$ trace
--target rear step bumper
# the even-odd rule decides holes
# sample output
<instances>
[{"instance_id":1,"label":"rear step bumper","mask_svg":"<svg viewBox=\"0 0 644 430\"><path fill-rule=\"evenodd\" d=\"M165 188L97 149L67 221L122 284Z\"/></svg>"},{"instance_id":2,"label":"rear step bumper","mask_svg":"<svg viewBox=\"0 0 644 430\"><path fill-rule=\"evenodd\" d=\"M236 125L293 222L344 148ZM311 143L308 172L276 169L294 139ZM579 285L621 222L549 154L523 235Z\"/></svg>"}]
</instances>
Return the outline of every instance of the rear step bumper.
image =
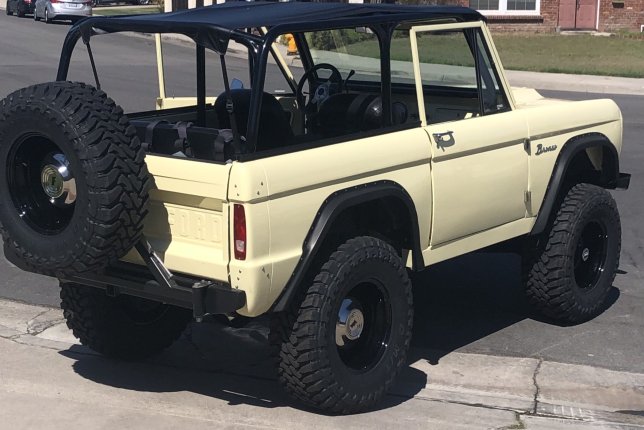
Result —
<instances>
[{"instance_id":1,"label":"rear step bumper","mask_svg":"<svg viewBox=\"0 0 644 430\"><path fill-rule=\"evenodd\" d=\"M147 267L131 263L121 262L107 268L101 273L78 273L58 276L61 281L77 283L105 290L108 295L113 297L122 294L130 295L162 302L193 310L194 315L197 320L208 314L225 314L233 312L246 305L246 296L244 291L231 288L228 284L222 282L202 279L170 273L153 251L147 241L142 240L136 247L146 263ZM33 272L33 268L25 266L24 262L8 248L5 243L4 249L7 260L21 269Z\"/></svg>"},{"instance_id":2,"label":"rear step bumper","mask_svg":"<svg viewBox=\"0 0 644 430\"><path fill-rule=\"evenodd\" d=\"M619 173L618 177L615 182L615 187L618 189L628 189L630 184L631 175L626 173Z\"/></svg>"}]
</instances>

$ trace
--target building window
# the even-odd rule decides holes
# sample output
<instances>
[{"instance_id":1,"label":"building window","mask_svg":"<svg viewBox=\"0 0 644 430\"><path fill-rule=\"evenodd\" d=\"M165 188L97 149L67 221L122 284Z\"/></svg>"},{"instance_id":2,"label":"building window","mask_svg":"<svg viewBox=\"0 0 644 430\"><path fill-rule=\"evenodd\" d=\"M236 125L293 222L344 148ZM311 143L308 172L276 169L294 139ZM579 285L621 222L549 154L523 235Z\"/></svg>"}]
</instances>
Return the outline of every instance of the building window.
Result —
<instances>
[{"instance_id":1,"label":"building window","mask_svg":"<svg viewBox=\"0 0 644 430\"><path fill-rule=\"evenodd\" d=\"M477 10L485 15L539 15L540 11L540 0L469 0L469 6Z\"/></svg>"}]
</instances>

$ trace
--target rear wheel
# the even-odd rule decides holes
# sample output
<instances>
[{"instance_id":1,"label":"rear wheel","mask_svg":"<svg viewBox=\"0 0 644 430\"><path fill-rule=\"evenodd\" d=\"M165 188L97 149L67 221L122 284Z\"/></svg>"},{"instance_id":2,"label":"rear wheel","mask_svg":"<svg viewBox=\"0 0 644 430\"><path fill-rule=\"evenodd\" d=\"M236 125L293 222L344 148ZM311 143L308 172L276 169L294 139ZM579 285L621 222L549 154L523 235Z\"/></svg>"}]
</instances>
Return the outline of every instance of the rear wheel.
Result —
<instances>
[{"instance_id":1,"label":"rear wheel","mask_svg":"<svg viewBox=\"0 0 644 430\"><path fill-rule=\"evenodd\" d=\"M49 15L47 9L45 9L44 20L45 23L50 24L52 22L49 17Z\"/></svg>"},{"instance_id":2,"label":"rear wheel","mask_svg":"<svg viewBox=\"0 0 644 430\"><path fill-rule=\"evenodd\" d=\"M24 10L21 10L20 6L18 6L16 11L17 15L17 16L21 18L25 16L25 14Z\"/></svg>"},{"instance_id":3,"label":"rear wheel","mask_svg":"<svg viewBox=\"0 0 644 430\"><path fill-rule=\"evenodd\" d=\"M333 254L316 277L314 282L292 306L290 310L273 316L271 326L271 342L277 355L279 380L289 394L310 406L333 413L355 413L370 409L382 398L405 363L411 336L413 317L411 284L405 268L393 247L381 240L371 237L359 237L348 241Z\"/></svg>"},{"instance_id":4,"label":"rear wheel","mask_svg":"<svg viewBox=\"0 0 644 430\"><path fill-rule=\"evenodd\" d=\"M7 2L5 9L6 15L12 15L12 14L9 3Z\"/></svg>"},{"instance_id":5,"label":"rear wheel","mask_svg":"<svg viewBox=\"0 0 644 430\"><path fill-rule=\"evenodd\" d=\"M534 307L548 317L563 323L579 323L595 317L605 309L608 294L614 280L619 262L621 242L621 228L619 214L615 202L610 194L602 188L588 184L578 184L571 188L563 200L550 228L539 240L534 248L527 251L524 257L524 271L528 298Z\"/></svg>"},{"instance_id":6,"label":"rear wheel","mask_svg":"<svg viewBox=\"0 0 644 430\"><path fill-rule=\"evenodd\" d=\"M68 326L81 343L100 353L111 357L129 360L142 359L157 354L172 344L181 334L192 319L192 311L170 305L135 297L122 295L114 298L106 296L105 291L91 287L70 283L61 283L61 306Z\"/></svg>"},{"instance_id":7,"label":"rear wheel","mask_svg":"<svg viewBox=\"0 0 644 430\"><path fill-rule=\"evenodd\" d=\"M38 18L37 13L35 9L34 10L33 17L34 21L39 21L39 16Z\"/></svg>"}]
</instances>

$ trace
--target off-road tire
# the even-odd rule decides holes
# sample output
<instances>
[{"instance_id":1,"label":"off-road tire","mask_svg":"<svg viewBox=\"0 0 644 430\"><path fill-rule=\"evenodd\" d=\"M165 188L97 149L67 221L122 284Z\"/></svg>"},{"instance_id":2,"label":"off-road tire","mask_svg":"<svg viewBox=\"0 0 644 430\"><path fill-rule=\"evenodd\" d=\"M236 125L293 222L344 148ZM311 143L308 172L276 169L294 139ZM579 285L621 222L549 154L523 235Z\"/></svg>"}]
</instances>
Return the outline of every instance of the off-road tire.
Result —
<instances>
[{"instance_id":1,"label":"off-road tire","mask_svg":"<svg viewBox=\"0 0 644 430\"><path fill-rule=\"evenodd\" d=\"M140 238L147 209L150 178L144 160L144 151L133 127L121 108L103 92L83 83L53 82L28 87L12 93L0 103L0 226L0 231L9 251L14 254L31 270L50 275L96 271L116 261L128 252ZM23 219L16 203L18 193L10 182L7 163L13 162L12 153L34 135L38 140L30 144L35 149L53 143L66 157L76 180L77 196L64 227L52 234L45 234ZM37 195L39 185L31 185Z\"/></svg>"},{"instance_id":2,"label":"off-road tire","mask_svg":"<svg viewBox=\"0 0 644 430\"><path fill-rule=\"evenodd\" d=\"M139 360L158 354L178 339L192 319L192 314L189 310L170 305L124 295L113 297L107 296L104 290L73 283L61 283L61 305L67 325L82 344L106 356L126 360Z\"/></svg>"},{"instance_id":3,"label":"off-road tire","mask_svg":"<svg viewBox=\"0 0 644 430\"><path fill-rule=\"evenodd\" d=\"M621 227L619 213L615 202L609 192L597 186L589 184L576 184L567 192L549 229L540 237L533 247L524 253L524 275L528 299L535 309L551 319L564 324L576 324L593 318L605 310L607 297L618 268L621 244ZM591 248L600 249L604 252L584 252ZM587 246L587 243L597 243L597 246ZM598 237L596 242L588 238ZM591 258L597 258L596 265Z\"/></svg>"},{"instance_id":4,"label":"off-road tire","mask_svg":"<svg viewBox=\"0 0 644 430\"><path fill-rule=\"evenodd\" d=\"M337 249L323 266L312 285L302 291L287 311L274 314L271 319L270 341L275 355L279 382L290 395L307 405L326 412L343 414L360 412L371 409L385 394L406 362L406 355L410 343L413 319L412 288L406 269L394 248L382 240L371 237L357 237L346 242ZM379 358L368 365L368 370L352 368L341 357L336 338L336 326L339 308L349 293L354 295L357 288L366 289L367 295L382 294L390 316L386 341L378 354ZM369 312L365 306L364 330L360 336L365 336L365 345L374 332L369 326Z\"/></svg>"}]
</instances>

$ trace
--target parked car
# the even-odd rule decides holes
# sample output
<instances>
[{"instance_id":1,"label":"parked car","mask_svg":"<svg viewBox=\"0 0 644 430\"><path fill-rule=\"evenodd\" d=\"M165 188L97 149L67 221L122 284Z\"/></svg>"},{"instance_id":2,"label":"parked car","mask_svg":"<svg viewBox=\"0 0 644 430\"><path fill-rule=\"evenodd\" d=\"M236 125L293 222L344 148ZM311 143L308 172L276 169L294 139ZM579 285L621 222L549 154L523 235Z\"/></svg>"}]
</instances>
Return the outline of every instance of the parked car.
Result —
<instances>
[{"instance_id":1,"label":"parked car","mask_svg":"<svg viewBox=\"0 0 644 430\"><path fill-rule=\"evenodd\" d=\"M67 0L63 1L59 0L35 0L34 19L37 21L43 19L47 24L54 20L70 20L75 21L84 17L92 16L92 0Z\"/></svg>"},{"instance_id":2,"label":"parked car","mask_svg":"<svg viewBox=\"0 0 644 430\"><path fill-rule=\"evenodd\" d=\"M6 7L6 14L11 15L15 12L18 17L23 17L27 14L33 14L34 10L35 0L7 0Z\"/></svg>"}]
</instances>

